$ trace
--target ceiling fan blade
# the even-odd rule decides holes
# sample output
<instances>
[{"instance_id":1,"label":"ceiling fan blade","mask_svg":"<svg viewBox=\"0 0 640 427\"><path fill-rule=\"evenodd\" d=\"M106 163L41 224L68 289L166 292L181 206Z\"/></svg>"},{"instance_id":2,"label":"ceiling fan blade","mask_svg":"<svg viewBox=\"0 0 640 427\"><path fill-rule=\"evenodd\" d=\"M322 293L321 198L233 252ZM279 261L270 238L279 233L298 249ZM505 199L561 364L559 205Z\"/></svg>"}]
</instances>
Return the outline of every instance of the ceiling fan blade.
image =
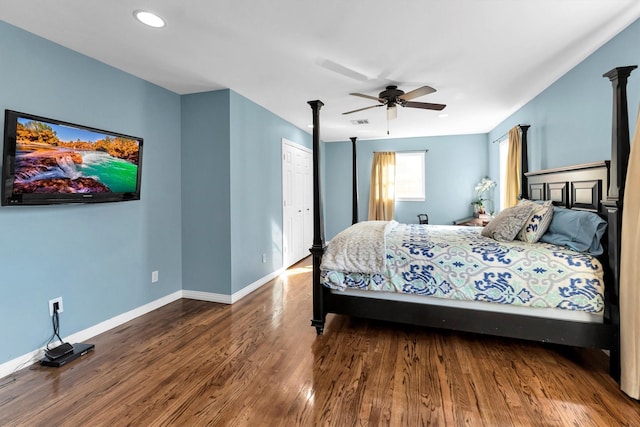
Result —
<instances>
[{"instance_id":1,"label":"ceiling fan blade","mask_svg":"<svg viewBox=\"0 0 640 427\"><path fill-rule=\"evenodd\" d=\"M436 89L426 85L408 92L400 96L399 98L406 101L422 96L432 93L436 92Z\"/></svg>"},{"instance_id":2,"label":"ceiling fan blade","mask_svg":"<svg viewBox=\"0 0 640 427\"><path fill-rule=\"evenodd\" d=\"M447 106L444 104L427 103L419 102L407 102L403 104L401 104L405 107L417 108L433 110L438 110L438 111L442 110Z\"/></svg>"},{"instance_id":3,"label":"ceiling fan blade","mask_svg":"<svg viewBox=\"0 0 640 427\"><path fill-rule=\"evenodd\" d=\"M375 105L358 109L342 113L344 115L353 113L366 110L369 109L383 106L383 104L377 104L379 105Z\"/></svg>"},{"instance_id":4,"label":"ceiling fan blade","mask_svg":"<svg viewBox=\"0 0 640 427\"><path fill-rule=\"evenodd\" d=\"M377 97L364 94L356 93L350 93L350 95L378 101L384 103L387 101L385 100Z\"/></svg>"},{"instance_id":5,"label":"ceiling fan blade","mask_svg":"<svg viewBox=\"0 0 640 427\"><path fill-rule=\"evenodd\" d=\"M352 69L335 62L328 59L322 59L317 62L320 66L337 73L350 78L360 81L365 82L371 79L367 76Z\"/></svg>"}]
</instances>

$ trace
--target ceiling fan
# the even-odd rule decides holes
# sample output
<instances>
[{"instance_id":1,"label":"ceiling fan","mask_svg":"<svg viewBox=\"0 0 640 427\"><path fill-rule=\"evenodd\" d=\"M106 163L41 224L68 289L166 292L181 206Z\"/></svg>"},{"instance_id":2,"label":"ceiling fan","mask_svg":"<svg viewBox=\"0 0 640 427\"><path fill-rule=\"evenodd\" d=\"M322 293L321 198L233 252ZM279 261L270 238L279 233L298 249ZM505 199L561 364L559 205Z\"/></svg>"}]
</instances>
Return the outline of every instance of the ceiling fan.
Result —
<instances>
[{"instance_id":1,"label":"ceiling fan","mask_svg":"<svg viewBox=\"0 0 640 427\"><path fill-rule=\"evenodd\" d=\"M377 97L359 93L350 93L350 95L378 101L379 104L366 107L342 113L344 115L366 110L373 108L387 106L387 119L393 119L397 117L397 105L404 107L427 109L440 111L446 107L446 105L411 101L413 99L435 92L437 90L429 86L423 86L406 93L395 85L391 85L386 87Z\"/></svg>"}]
</instances>

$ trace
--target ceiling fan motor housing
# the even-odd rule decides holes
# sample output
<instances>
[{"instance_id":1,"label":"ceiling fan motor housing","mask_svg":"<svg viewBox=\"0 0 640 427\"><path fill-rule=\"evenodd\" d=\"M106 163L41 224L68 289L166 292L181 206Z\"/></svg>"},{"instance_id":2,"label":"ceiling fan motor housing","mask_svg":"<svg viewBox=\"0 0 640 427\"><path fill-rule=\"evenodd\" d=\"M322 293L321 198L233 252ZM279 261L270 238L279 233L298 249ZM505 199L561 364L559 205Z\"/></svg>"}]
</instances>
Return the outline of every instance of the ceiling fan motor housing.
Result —
<instances>
[{"instance_id":1,"label":"ceiling fan motor housing","mask_svg":"<svg viewBox=\"0 0 640 427\"><path fill-rule=\"evenodd\" d=\"M404 95L405 91L398 89L396 85L391 85L386 87L386 89L379 94L379 98L387 100L386 104L388 107L393 106L403 101L398 98L403 95Z\"/></svg>"}]
</instances>

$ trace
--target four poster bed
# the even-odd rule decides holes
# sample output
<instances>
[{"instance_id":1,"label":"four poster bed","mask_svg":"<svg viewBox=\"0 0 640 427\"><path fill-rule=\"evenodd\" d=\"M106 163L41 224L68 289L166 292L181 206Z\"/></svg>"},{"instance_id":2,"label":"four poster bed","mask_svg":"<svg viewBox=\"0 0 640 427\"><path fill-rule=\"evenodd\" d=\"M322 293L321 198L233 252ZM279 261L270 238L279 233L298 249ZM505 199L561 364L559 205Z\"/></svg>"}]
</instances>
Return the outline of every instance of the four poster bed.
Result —
<instances>
[{"instance_id":1,"label":"four poster bed","mask_svg":"<svg viewBox=\"0 0 640 427\"><path fill-rule=\"evenodd\" d=\"M393 223L357 223L357 195L354 190L353 225L347 233L361 234L363 228L375 227L374 232L387 244L377 249L365 237L364 244L373 255L362 249L352 249L342 232L331 241L328 249L339 248L338 253L326 254L320 177L319 120L321 101L309 101L313 114L314 237L311 251L313 258L313 318L311 322L319 335L323 333L327 313L333 313L387 321L575 346L610 350L610 375L619 378L619 282L622 199L630 147L626 89L627 79L635 66L616 68L605 74L613 83L613 119L611 160L527 173L527 125L519 125L522 132L522 197L547 206L564 207L562 214L578 211L606 220L606 231L602 237L602 255L590 256L546 243L515 242L512 246L480 235L479 228L399 224ZM543 308L536 292L558 278L562 280L549 308ZM590 270L595 276L571 276L576 266ZM362 258L339 264L353 251ZM454 299L438 298L438 293L452 294ZM504 304L505 287L510 301L519 304ZM470 294L471 301L461 301L460 294ZM523 288L510 288L514 282L522 284ZM541 260L552 261L542 265L534 264ZM355 168L355 141L352 137L353 147ZM445 237L436 236L444 228ZM454 242L470 247L454 247ZM545 253L533 252L544 247ZM527 216L538 208L532 207Z\"/></svg>"}]
</instances>

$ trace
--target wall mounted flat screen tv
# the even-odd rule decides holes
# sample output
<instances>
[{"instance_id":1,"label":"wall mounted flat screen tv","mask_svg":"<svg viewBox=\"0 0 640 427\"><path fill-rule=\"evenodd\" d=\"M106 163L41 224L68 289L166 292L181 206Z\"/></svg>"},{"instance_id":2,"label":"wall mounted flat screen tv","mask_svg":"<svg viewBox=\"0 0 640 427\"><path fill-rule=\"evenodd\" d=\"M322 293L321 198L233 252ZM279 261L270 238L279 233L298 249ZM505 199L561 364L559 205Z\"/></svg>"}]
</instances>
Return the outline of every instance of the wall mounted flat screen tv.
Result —
<instances>
[{"instance_id":1,"label":"wall mounted flat screen tv","mask_svg":"<svg viewBox=\"0 0 640 427\"><path fill-rule=\"evenodd\" d=\"M18 112L5 110L5 119L1 197L1 206L20 205L33 205L127 201L140 199L141 169L143 139L135 137Z\"/></svg>"}]
</instances>

